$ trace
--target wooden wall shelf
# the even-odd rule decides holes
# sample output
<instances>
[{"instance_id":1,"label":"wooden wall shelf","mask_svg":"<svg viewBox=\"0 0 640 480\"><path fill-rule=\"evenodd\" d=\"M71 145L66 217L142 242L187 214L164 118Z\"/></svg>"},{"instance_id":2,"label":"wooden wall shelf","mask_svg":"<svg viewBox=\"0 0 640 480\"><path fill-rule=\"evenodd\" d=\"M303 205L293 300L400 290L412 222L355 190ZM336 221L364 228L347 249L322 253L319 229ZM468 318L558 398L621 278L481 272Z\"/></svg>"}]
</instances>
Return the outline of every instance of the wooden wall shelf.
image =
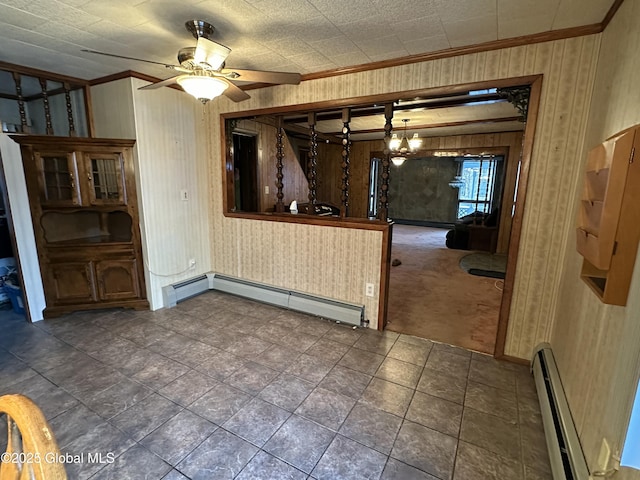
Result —
<instances>
[{"instance_id":1,"label":"wooden wall shelf","mask_svg":"<svg viewBox=\"0 0 640 480\"><path fill-rule=\"evenodd\" d=\"M589 151L581 204L579 209L577 235L577 250L584 258L581 277L604 303L624 306L626 304L640 237L640 165L634 158L635 151L640 149L640 125L625 130L613 136Z\"/></svg>"}]
</instances>

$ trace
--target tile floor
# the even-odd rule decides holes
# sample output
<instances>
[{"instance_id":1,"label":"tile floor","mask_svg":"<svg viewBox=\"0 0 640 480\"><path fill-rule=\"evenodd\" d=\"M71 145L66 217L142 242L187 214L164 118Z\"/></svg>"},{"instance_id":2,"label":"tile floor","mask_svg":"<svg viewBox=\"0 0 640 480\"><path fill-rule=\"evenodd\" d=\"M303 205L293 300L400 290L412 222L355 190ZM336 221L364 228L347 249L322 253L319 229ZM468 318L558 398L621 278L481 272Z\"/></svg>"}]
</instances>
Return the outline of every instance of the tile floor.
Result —
<instances>
[{"instance_id":1,"label":"tile floor","mask_svg":"<svg viewBox=\"0 0 640 480\"><path fill-rule=\"evenodd\" d=\"M154 312L114 311L84 312L31 325L5 314L0 329L0 394L17 393L28 395L42 408L64 453L85 454L84 463L67 464L69 479L269 479L319 479L532 480L551 479L534 383L526 367L496 361L491 357L397 333L357 329L211 291L179 304L176 308ZM114 463L87 462L87 453L113 454ZM0 442L6 442L6 422L0 422Z\"/></svg>"}]
</instances>

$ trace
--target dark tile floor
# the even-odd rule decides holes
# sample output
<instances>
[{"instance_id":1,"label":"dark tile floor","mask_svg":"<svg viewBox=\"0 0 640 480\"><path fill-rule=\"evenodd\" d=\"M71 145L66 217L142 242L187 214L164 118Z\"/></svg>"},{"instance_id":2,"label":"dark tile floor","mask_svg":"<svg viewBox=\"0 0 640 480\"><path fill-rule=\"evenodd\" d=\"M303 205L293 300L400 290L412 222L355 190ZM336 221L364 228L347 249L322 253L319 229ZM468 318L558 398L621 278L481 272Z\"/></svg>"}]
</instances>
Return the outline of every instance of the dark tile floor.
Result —
<instances>
[{"instance_id":1,"label":"dark tile floor","mask_svg":"<svg viewBox=\"0 0 640 480\"><path fill-rule=\"evenodd\" d=\"M154 312L110 311L79 313L31 325L7 313L0 320L0 394L21 393L31 397L45 412L63 453L85 454L84 462L67 464L69 479L308 479L542 480L551 478L533 380L526 367L496 361L487 356L409 336L359 329L217 293L210 292L179 304L176 308ZM88 453L113 454L114 463L88 462ZM6 442L6 422L0 422L0 442Z\"/></svg>"}]
</instances>

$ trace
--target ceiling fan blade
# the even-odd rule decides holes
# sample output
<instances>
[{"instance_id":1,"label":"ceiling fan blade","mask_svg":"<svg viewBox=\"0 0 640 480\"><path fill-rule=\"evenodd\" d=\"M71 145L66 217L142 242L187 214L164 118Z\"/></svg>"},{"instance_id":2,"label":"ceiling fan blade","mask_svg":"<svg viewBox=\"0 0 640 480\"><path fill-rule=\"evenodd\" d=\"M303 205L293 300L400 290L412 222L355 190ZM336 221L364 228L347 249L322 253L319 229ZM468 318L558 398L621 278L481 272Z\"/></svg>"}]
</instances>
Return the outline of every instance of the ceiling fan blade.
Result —
<instances>
[{"instance_id":1,"label":"ceiling fan blade","mask_svg":"<svg viewBox=\"0 0 640 480\"><path fill-rule=\"evenodd\" d=\"M174 69L178 69L183 68L176 65L168 64L161 62L159 62L131 57L92 50L82 49L83 53L84 52L117 58L138 61L153 64L161 65L167 68Z\"/></svg>"},{"instance_id":2,"label":"ceiling fan blade","mask_svg":"<svg viewBox=\"0 0 640 480\"><path fill-rule=\"evenodd\" d=\"M236 102L240 102L249 99L251 95L249 95L237 86L223 77L222 79L229 85L223 94L233 101Z\"/></svg>"},{"instance_id":3,"label":"ceiling fan blade","mask_svg":"<svg viewBox=\"0 0 640 480\"><path fill-rule=\"evenodd\" d=\"M193 61L202 68L209 70L218 70L224 63L231 50L227 47L200 36L197 40Z\"/></svg>"},{"instance_id":4,"label":"ceiling fan blade","mask_svg":"<svg viewBox=\"0 0 640 480\"><path fill-rule=\"evenodd\" d=\"M230 79L241 81L266 83L273 84L293 84L295 85L300 83L301 77L298 73L283 72L263 71L239 69L226 68L219 71Z\"/></svg>"},{"instance_id":5,"label":"ceiling fan blade","mask_svg":"<svg viewBox=\"0 0 640 480\"><path fill-rule=\"evenodd\" d=\"M177 83L177 79L182 75L178 75L161 81L147 85L139 88L139 90L151 89L155 89Z\"/></svg>"}]
</instances>

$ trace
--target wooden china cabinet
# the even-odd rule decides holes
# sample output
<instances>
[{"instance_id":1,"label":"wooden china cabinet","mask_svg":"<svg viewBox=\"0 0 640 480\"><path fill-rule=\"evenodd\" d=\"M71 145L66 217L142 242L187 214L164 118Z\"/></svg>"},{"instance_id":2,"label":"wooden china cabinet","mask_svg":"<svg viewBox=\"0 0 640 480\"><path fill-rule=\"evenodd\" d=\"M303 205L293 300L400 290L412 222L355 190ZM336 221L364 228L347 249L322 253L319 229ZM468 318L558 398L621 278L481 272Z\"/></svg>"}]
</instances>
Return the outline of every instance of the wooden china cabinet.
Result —
<instances>
[{"instance_id":1,"label":"wooden china cabinet","mask_svg":"<svg viewBox=\"0 0 640 480\"><path fill-rule=\"evenodd\" d=\"M44 316L48 318L78 310L118 307L145 309L149 306L146 296L132 153L133 140L100 139L23 135L12 135L13 139L20 145L46 301Z\"/></svg>"}]
</instances>

